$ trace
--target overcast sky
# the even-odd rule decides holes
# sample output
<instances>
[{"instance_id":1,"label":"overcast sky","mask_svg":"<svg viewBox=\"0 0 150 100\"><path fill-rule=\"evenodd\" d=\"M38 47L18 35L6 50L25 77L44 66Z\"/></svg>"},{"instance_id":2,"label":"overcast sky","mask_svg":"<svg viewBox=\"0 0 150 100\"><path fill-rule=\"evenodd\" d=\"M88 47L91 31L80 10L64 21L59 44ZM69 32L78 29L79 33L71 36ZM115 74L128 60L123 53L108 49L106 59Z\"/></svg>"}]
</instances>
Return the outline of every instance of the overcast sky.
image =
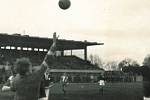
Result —
<instances>
[{"instance_id":1,"label":"overcast sky","mask_svg":"<svg viewBox=\"0 0 150 100\"><path fill-rule=\"evenodd\" d=\"M63 39L84 40L102 42L106 45L88 48L88 53L98 54L102 59L107 60L120 60L127 57L134 59L141 63L146 55L150 52L150 38L149 40L150 32L150 0L71 0L71 7L67 10L61 10L58 6L58 0L0 0L0 33L10 33L8 34L16 33L26 34L28 35L44 37L52 37L52 32L56 32L61 36L59 37Z\"/></svg>"}]
</instances>

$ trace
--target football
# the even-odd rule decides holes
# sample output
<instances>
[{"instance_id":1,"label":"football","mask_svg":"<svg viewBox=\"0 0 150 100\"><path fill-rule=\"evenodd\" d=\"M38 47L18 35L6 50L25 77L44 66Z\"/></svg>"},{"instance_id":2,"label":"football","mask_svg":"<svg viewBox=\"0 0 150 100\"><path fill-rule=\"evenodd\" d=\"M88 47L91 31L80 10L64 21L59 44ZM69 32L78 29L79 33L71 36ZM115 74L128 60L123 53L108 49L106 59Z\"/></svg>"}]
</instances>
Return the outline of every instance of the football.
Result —
<instances>
[{"instance_id":1,"label":"football","mask_svg":"<svg viewBox=\"0 0 150 100\"><path fill-rule=\"evenodd\" d=\"M64 10L68 9L71 5L71 4L70 0L59 0L58 4L60 8Z\"/></svg>"}]
</instances>

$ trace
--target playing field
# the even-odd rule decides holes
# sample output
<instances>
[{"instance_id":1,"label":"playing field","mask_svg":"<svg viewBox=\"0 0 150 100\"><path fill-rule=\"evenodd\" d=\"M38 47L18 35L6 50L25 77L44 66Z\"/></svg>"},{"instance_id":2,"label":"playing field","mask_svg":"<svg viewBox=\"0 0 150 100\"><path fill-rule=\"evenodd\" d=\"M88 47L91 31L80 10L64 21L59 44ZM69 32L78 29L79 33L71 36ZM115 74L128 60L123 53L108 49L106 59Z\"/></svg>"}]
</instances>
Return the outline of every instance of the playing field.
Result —
<instances>
[{"instance_id":1,"label":"playing field","mask_svg":"<svg viewBox=\"0 0 150 100\"><path fill-rule=\"evenodd\" d=\"M64 90L65 90L65 94L61 89L62 87L60 84L56 84L55 86L50 89L50 98L49 100L82 100L142 100L143 94L143 92L142 83L106 83L106 84L103 88L103 92L101 88L98 84L84 83L72 83L68 85L67 85Z\"/></svg>"},{"instance_id":2,"label":"playing field","mask_svg":"<svg viewBox=\"0 0 150 100\"><path fill-rule=\"evenodd\" d=\"M63 91L62 86L60 83L56 83L58 84L54 84L54 86L50 88L50 99L48 100L142 100L143 96L143 92L142 83L106 83L106 84L103 88L103 93L101 89L101 88L98 84L84 83L71 83L67 85L64 89ZM0 92L0 100L12 100L13 94L12 92Z\"/></svg>"}]
</instances>

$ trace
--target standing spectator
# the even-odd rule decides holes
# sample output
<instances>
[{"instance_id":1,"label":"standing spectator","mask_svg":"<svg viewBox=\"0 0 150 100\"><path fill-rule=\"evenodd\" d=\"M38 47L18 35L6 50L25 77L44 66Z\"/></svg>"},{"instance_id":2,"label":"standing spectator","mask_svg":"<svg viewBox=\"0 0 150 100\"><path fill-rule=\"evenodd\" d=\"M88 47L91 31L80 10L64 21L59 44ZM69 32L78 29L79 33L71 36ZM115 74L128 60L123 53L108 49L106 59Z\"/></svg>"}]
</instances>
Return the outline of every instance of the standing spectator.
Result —
<instances>
[{"instance_id":1,"label":"standing spectator","mask_svg":"<svg viewBox=\"0 0 150 100\"><path fill-rule=\"evenodd\" d=\"M6 80L6 71L4 66L3 65L2 72L2 82L3 84Z\"/></svg>"},{"instance_id":2,"label":"standing spectator","mask_svg":"<svg viewBox=\"0 0 150 100\"><path fill-rule=\"evenodd\" d=\"M12 71L12 75L11 76L9 76L8 80L7 80L7 82L5 82L5 84L3 85L3 87L2 87L2 91L4 91L8 89L8 91L12 83L15 76L16 76L16 72L13 69L11 71ZM6 88L8 88L6 89Z\"/></svg>"}]
</instances>

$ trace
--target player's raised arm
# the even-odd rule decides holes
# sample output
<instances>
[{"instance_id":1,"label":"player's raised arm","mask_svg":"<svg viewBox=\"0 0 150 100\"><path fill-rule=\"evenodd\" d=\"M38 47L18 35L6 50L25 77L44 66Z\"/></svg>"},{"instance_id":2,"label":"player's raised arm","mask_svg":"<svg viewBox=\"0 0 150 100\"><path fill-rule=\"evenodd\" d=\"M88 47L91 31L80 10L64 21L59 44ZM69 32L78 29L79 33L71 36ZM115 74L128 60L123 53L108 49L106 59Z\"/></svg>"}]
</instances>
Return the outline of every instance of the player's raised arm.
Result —
<instances>
[{"instance_id":1,"label":"player's raised arm","mask_svg":"<svg viewBox=\"0 0 150 100\"><path fill-rule=\"evenodd\" d=\"M42 63L42 65L43 65L47 67L51 67L54 62L56 51L56 39L57 41L56 33L54 33L53 36L53 43L47 53Z\"/></svg>"}]
</instances>

